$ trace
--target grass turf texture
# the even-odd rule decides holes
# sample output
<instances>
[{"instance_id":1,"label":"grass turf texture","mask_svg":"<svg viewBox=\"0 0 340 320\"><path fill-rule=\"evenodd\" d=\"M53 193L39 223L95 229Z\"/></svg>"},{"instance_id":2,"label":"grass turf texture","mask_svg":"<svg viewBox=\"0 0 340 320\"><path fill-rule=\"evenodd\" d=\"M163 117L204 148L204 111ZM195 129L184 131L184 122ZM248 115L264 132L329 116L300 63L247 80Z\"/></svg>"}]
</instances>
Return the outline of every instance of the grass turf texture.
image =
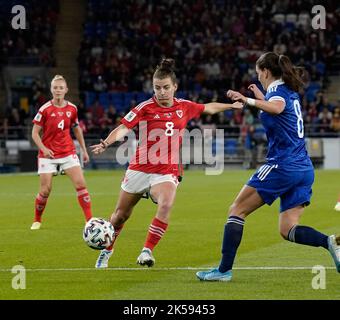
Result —
<instances>
[{"instance_id":1,"label":"grass turf texture","mask_svg":"<svg viewBox=\"0 0 340 320\"><path fill-rule=\"evenodd\" d=\"M232 281L228 283L208 283L197 281L195 271L219 265L222 235L228 207L243 185L251 175L252 171L227 171L217 176L206 176L203 171L187 171L178 191L168 230L154 252L156 263L154 268L149 269L136 266L136 259L143 245L148 227L157 207L149 200L141 200L117 240L116 249L110 261L108 270L95 270L94 265L99 252L88 248L82 240L83 216L71 183L66 176L54 177L52 191L43 219L42 229L35 231L30 230L33 216L34 198L38 190L38 177L33 175L1 175L0 180L0 299L109 299L122 300L157 299L168 300L197 299L201 300L254 299L340 299L340 275L336 271L330 254L322 248L313 248L284 241L278 233L278 201L271 206L264 206L247 218L242 242L236 258ZM307 207L300 224L309 225L327 234L340 233L340 214L333 210L338 193L338 171L317 171L311 206ZM123 171L87 171L85 175L91 196L94 216L107 218L114 208L118 195ZM10 272L14 265L23 265L26 269L26 290L12 290L12 279L16 275ZM312 289L313 278L317 275L311 271L316 264L326 267L326 289Z\"/></svg>"}]
</instances>

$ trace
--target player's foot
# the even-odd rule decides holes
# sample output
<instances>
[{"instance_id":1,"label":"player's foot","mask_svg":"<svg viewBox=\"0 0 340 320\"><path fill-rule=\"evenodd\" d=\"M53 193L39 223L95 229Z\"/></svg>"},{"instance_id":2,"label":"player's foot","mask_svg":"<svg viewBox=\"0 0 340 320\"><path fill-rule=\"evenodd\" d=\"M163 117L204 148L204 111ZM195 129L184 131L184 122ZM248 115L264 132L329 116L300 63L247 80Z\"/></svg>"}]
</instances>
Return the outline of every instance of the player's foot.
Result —
<instances>
[{"instance_id":1,"label":"player's foot","mask_svg":"<svg viewBox=\"0 0 340 320\"><path fill-rule=\"evenodd\" d=\"M40 229L41 225L41 222L36 221L34 222L33 223L30 229L32 230L36 230Z\"/></svg>"},{"instance_id":2,"label":"player's foot","mask_svg":"<svg viewBox=\"0 0 340 320\"><path fill-rule=\"evenodd\" d=\"M334 208L334 210L339 211L340 211L340 202L337 202L337 203Z\"/></svg>"},{"instance_id":3,"label":"player's foot","mask_svg":"<svg viewBox=\"0 0 340 320\"><path fill-rule=\"evenodd\" d=\"M150 249L144 248L141 253L138 257L137 260L137 264L139 264L143 266L146 265L149 267L151 267L153 266L155 262L155 258L154 258Z\"/></svg>"},{"instance_id":4,"label":"player's foot","mask_svg":"<svg viewBox=\"0 0 340 320\"><path fill-rule=\"evenodd\" d=\"M105 249L101 251L95 265L95 268L99 268L99 269L103 268L107 268L108 266L108 262L113 252L113 250L109 250Z\"/></svg>"},{"instance_id":5,"label":"player's foot","mask_svg":"<svg viewBox=\"0 0 340 320\"><path fill-rule=\"evenodd\" d=\"M200 271L196 273L197 278L202 281L230 281L232 278L232 271L230 270L223 273L218 270L218 268L216 268L209 271Z\"/></svg>"},{"instance_id":6,"label":"player's foot","mask_svg":"<svg viewBox=\"0 0 340 320\"><path fill-rule=\"evenodd\" d=\"M340 273L340 236L338 236L332 235L328 237L328 249L331 254L336 266L337 271Z\"/></svg>"}]
</instances>

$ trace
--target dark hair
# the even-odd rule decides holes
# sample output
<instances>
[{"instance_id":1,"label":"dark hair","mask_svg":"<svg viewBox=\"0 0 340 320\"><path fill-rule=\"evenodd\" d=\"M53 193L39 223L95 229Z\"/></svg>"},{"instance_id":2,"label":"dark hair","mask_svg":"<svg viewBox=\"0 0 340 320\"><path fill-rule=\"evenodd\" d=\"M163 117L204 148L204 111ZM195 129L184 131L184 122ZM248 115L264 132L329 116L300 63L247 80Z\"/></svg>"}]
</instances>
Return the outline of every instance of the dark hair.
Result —
<instances>
[{"instance_id":1,"label":"dark hair","mask_svg":"<svg viewBox=\"0 0 340 320\"><path fill-rule=\"evenodd\" d=\"M281 78L290 89L297 92L304 87L305 82L303 76L304 78L304 72L303 68L294 66L288 56L283 55L279 55L273 52L267 52L259 57L256 63L257 67L262 70L265 69L269 69L273 77L277 79Z\"/></svg>"},{"instance_id":2,"label":"dark hair","mask_svg":"<svg viewBox=\"0 0 340 320\"><path fill-rule=\"evenodd\" d=\"M173 83L176 84L177 82L176 74L175 74L174 70L175 66L175 62L174 59L168 59L164 58L156 68L156 69L153 75L153 78L161 79L161 80L166 78L169 77L170 77Z\"/></svg>"}]
</instances>

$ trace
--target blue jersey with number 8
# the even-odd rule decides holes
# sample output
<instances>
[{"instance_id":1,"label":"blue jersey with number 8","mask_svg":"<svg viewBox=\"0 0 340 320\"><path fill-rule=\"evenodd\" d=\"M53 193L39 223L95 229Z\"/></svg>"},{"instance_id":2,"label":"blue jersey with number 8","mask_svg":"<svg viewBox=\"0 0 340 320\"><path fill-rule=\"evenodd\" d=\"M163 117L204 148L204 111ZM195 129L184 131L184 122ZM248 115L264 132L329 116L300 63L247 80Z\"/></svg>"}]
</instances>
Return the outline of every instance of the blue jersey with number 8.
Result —
<instances>
[{"instance_id":1,"label":"blue jersey with number 8","mask_svg":"<svg viewBox=\"0 0 340 320\"><path fill-rule=\"evenodd\" d=\"M276 115L261 111L260 115L261 121L265 129L268 142L268 147L267 162L278 164L288 170L308 170L311 168L312 164L305 146L303 118L301 110L301 105L298 93L295 92L290 89L280 80L275 80L268 88L265 97L265 101L273 101L278 100L285 103L284 109L280 114Z\"/></svg>"}]
</instances>

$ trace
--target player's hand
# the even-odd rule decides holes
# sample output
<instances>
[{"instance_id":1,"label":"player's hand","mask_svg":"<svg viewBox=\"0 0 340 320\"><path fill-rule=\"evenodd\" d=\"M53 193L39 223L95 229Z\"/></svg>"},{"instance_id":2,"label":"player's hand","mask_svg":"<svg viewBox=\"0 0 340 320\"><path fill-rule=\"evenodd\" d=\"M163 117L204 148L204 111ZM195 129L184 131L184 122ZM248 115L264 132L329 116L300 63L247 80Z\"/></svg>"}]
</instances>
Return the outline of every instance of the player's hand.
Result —
<instances>
[{"instance_id":1,"label":"player's hand","mask_svg":"<svg viewBox=\"0 0 340 320\"><path fill-rule=\"evenodd\" d=\"M236 101L238 102L234 102L232 105L232 108L235 109L242 109L244 106L244 104L240 102Z\"/></svg>"},{"instance_id":2,"label":"player's hand","mask_svg":"<svg viewBox=\"0 0 340 320\"><path fill-rule=\"evenodd\" d=\"M88 163L90 159L90 158L86 150L84 151L82 157L83 155L83 161L84 163Z\"/></svg>"},{"instance_id":3,"label":"player's hand","mask_svg":"<svg viewBox=\"0 0 340 320\"><path fill-rule=\"evenodd\" d=\"M91 152L95 154L99 154L105 151L107 147L107 144L101 139L99 144L94 145L90 146L91 150Z\"/></svg>"},{"instance_id":4,"label":"player's hand","mask_svg":"<svg viewBox=\"0 0 340 320\"><path fill-rule=\"evenodd\" d=\"M244 96L239 92L231 90L228 90L227 93L227 97L233 100L234 101L238 101L244 103L246 103L246 97Z\"/></svg>"},{"instance_id":5,"label":"player's hand","mask_svg":"<svg viewBox=\"0 0 340 320\"><path fill-rule=\"evenodd\" d=\"M45 147L42 149L41 150L43 153L44 157L50 159L54 159L54 152L51 150Z\"/></svg>"},{"instance_id":6,"label":"player's hand","mask_svg":"<svg viewBox=\"0 0 340 320\"><path fill-rule=\"evenodd\" d=\"M264 96L260 89L258 88L256 84L252 84L250 85L249 85L248 89L252 91L253 92L256 99L264 100Z\"/></svg>"}]
</instances>

